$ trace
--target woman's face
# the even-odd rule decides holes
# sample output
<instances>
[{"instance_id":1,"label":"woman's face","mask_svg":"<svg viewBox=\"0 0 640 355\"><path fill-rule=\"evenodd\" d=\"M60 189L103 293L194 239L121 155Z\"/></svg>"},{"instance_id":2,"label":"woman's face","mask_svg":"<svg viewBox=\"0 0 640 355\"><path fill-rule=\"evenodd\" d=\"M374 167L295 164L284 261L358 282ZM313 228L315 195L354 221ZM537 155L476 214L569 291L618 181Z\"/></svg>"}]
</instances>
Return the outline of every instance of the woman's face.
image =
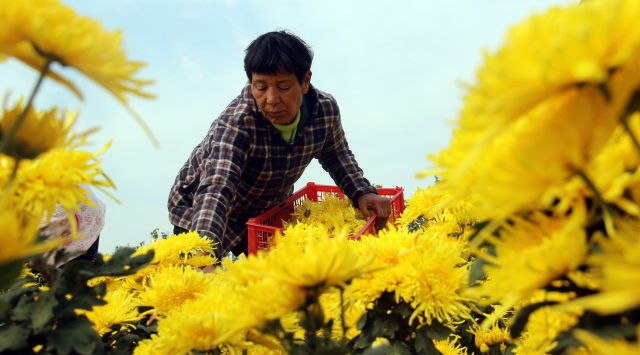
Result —
<instances>
[{"instance_id":1,"label":"woman's face","mask_svg":"<svg viewBox=\"0 0 640 355\"><path fill-rule=\"evenodd\" d=\"M302 105L303 95L307 93L309 89L311 74L311 70L306 73L301 84L293 73L278 71L275 75L269 74L252 73L252 79L251 84L252 90L252 94L255 99L265 118L271 123L284 125L292 123L295 118L298 111Z\"/></svg>"}]
</instances>

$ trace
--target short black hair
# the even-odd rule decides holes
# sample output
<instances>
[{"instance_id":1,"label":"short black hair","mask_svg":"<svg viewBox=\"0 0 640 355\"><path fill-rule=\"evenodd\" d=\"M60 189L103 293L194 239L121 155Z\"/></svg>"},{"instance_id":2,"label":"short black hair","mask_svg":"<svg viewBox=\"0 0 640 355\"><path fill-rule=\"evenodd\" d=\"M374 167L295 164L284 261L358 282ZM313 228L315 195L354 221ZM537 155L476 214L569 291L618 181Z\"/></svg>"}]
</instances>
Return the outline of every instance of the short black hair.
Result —
<instances>
[{"instance_id":1,"label":"short black hair","mask_svg":"<svg viewBox=\"0 0 640 355\"><path fill-rule=\"evenodd\" d=\"M245 51L244 68L248 78L251 82L253 72L264 74L275 74L279 71L283 71L295 74L299 82L302 83L306 73L310 70L313 58L313 52L309 46L301 39L297 36L285 30L267 32L251 42Z\"/></svg>"}]
</instances>

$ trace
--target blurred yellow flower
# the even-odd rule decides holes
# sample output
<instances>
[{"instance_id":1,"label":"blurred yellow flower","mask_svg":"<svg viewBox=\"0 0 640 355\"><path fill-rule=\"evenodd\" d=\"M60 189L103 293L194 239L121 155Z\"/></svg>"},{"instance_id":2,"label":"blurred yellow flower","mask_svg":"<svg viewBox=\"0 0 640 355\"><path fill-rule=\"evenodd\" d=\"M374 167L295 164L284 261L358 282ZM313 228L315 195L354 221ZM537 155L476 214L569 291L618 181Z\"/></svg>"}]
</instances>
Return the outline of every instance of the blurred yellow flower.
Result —
<instances>
[{"instance_id":1,"label":"blurred yellow flower","mask_svg":"<svg viewBox=\"0 0 640 355\"><path fill-rule=\"evenodd\" d=\"M263 325L265 321L278 319L290 313L300 309L305 304L307 299L305 290L298 286L281 282L267 275L262 279L248 284L242 288L238 288L237 293L241 299L245 300L246 309L251 313L255 323L259 325Z\"/></svg>"},{"instance_id":2,"label":"blurred yellow flower","mask_svg":"<svg viewBox=\"0 0 640 355\"><path fill-rule=\"evenodd\" d=\"M587 271L590 280L597 285L599 292L592 295L577 298L565 304L553 307L560 310L566 310L579 307L605 315L621 313L628 310L636 308L640 303L640 239L638 232L640 221L632 217L618 218L614 221L618 229L616 234L606 237L599 233L594 236L602 252L593 253L588 256L587 263L590 267Z\"/></svg>"},{"instance_id":3,"label":"blurred yellow flower","mask_svg":"<svg viewBox=\"0 0 640 355\"><path fill-rule=\"evenodd\" d=\"M13 57L58 81L65 85L80 97L83 97L74 84L48 69L51 62L58 62L64 66L72 66L114 95L118 100L122 102L153 142L158 145L157 140L145 122L128 105L128 95L132 94L150 99L155 96L143 90L145 86L152 84L153 80L141 80L133 76L146 64L142 62L128 60L122 46L122 35L120 31L105 31L101 24L87 17L77 15L73 9L56 0L26 0L20 1L0 0L0 21L3 25L0 31L0 55Z\"/></svg>"},{"instance_id":4,"label":"blurred yellow flower","mask_svg":"<svg viewBox=\"0 0 640 355\"><path fill-rule=\"evenodd\" d=\"M133 295L125 290L121 289L117 289L112 292L108 292L103 299L108 303L101 306L94 306L91 311L81 310L76 310L76 314L83 314L94 324L93 328L101 335L107 333L113 325L123 324L124 325L132 323L143 317L137 312L137 308L133 300Z\"/></svg>"},{"instance_id":5,"label":"blurred yellow flower","mask_svg":"<svg viewBox=\"0 0 640 355\"><path fill-rule=\"evenodd\" d=\"M586 213L582 204L576 204L571 217L548 217L542 213L534 212L525 218L512 216L513 225L503 225L499 237L491 237L486 240L495 246L495 257L484 252L479 254L487 263L483 268L489 280L476 287L468 289L467 294L483 298L487 304L500 302L502 307L485 320L482 326L487 327L518 302L534 295L536 291L543 288L553 281L566 275L580 266L586 259L588 248L584 226Z\"/></svg>"},{"instance_id":6,"label":"blurred yellow flower","mask_svg":"<svg viewBox=\"0 0 640 355\"><path fill-rule=\"evenodd\" d=\"M596 355L607 355L611 354L622 355L635 355L640 354L640 343L636 341L635 343L629 342L622 337L605 339L601 338L596 335L584 330L576 329L572 334L587 347L588 351L581 350L577 350L571 353L571 355L585 354ZM637 328L637 333L640 334L640 328Z\"/></svg>"},{"instance_id":7,"label":"blurred yellow flower","mask_svg":"<svg viewBox=\"0 0 640 355\"><path fill-rule=\"evenodd\" d=\"M24 214L13 208L5 201L0 207L0 246L0 265L16 260L33 255L40 254L57 247L63 243L64 239L60 238L52 239L41 243L37 243L37 236L39 220L35 219L24 218Z\"/></svg>"},{"instance_id":8,"label":"blurred yellow flower","mask_svg":"<svg viewBox=\"0 0 640 355\"><path fill-rule=\"evenodd\" d=\"M30 106L23 121L17 130L11 142L9 142L5 149L4 153L17 159L33 159L42 153L46 152L54 148L63 147L68 145L74 137L69 137L69 131L77 116L77 112L74 113L67 111L64 117L58 117L57 112L55 108L45 112L38 112ZM8 132L12 129L18 117L23 112L22 101L22 97L13 109L9 109L5 108L2 116L0 120L0 132L2 137L6 136Z\"/></svg>"},{"instance_id":9,"label":"blurred yellow flower","mask_svg":"<svg viewBox=\"0 0 640 355\"><path fill-rule=\"evenodd\" d=\"M50 216L55 210L57 203L70 213L78 207L78 203L93 205L86 195L86 190L79 185L85 184L91 185L103 191L105 187L115 187L111 180L105 175L100 167L100 162L97 158L108 146L108 145L100 151L93 153L71 149L56 148L40 155L36 160L24 160L20 161L14 180L15 189L12 200L16 207L33 218L40 219L44 215ZM0 154L0 185L5 186L9 181L15 165L15 159ZM72 230L76 232L75 219L70 219Z\"/></svg>"},{"instance_id":10,"label":"blurred yellow flower","mask_svg":"<svg viewBox=\"0 0 640 355\"><path fill-rule=\"evenodd\" d=\"M618 124L632 94L640 84L639 52L640 48L640 32L633 19L640 14L640 4L633 0L613 0L609 1L591 1L584 4L552 9L541 15L535 15L511 30L503 47L494 55L487 55L478 75L479 83L470 89L450 147L430 157L436 166L430 173L439 175L453 197L442 204L449 207L464 197L478 195L478 214L488 218L504 219L517 210L532 206L549 207L558 199L566 206L573 196L558 195L558 190L574 176L584 169L589 160L602 148Z\"/></svg>"},{"instance_id":11,"label":"blurred yellow flower","mask_svg":"<svg viewBox=\"0 0 640 355\"><path fill-rule=\"evenodd\" d=\"M233 289L226 287L220 287L212 290L202 297L186 301L180 309L169 313L166 318L158 320L158 334L149 341L145 341L145 347L154 349L164 354L187 354L194 350L205 352L216 349L220 346L229 347L237 347L243 349L251 345L243 334L253 326L252 317L238 317L239 314L245 314L243 306L235 296Z\"/></svg>"},{"instance_id":12,"label":"blurred yellow flower","mask_svg":"<svg viewBox=\"0 0 640 355\"><path fill-rule=\"evenodd\" d=\"M28 64L34 64L42 61L35 58L60 62L61 64L74 67L116 96L123 103L127 102L127 92L144 97L152 97L152 95L143 91L143 87L153 82L132 77L145 63L127 60L125 53L121 46L121 31L110 32L103 30L101 24L87 17L77 15L74 10L55 0L26 0L20 1L0 0L0 23L4 23L0 36L0 52L24 61ZM15 48L21 44L20 50Z\"/></svg>"},{"instance_id":13,"label":"blurred yellow flower","mask_svg":"<svg viewBox=\"0 0 640 355\"><path fill-rule=\"evenodd\" d=\"M533 312L529 318L524 332L521 337L516 341L517 347L513 350L514 354L549 353L557 346L556 340L562 333L567 331L578 322L580 314L561 312L556 311L549 307L544 307Z\"/></svg>"},{"instance_id":14,"label":"blurred yellow flower","mask_svg":"<svg viewBox=\"0 0 640 355\"><path fill-rule=\"evenodd\" d=\"M383 346L388 345L390 345L390 343L388 339L380 337L378 337L372 342L371 347L373 349Z\"/></svg>"}]
</instances>

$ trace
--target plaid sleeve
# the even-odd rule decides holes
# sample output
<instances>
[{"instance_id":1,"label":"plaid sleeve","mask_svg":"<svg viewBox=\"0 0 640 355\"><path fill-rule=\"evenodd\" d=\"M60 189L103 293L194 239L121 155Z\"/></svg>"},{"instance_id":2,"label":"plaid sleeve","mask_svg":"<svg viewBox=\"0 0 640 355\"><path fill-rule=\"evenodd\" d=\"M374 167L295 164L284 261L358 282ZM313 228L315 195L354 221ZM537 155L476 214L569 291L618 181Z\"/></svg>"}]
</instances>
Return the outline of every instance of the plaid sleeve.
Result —
<instances>
[{"instance_id":1,"label":"plaid sleeve","mask_svg":"<svg viewBox=\"0 0 640 355\"><path fill-rule=\"evenodd\" d=\"M195 194L190 230L196 230L201 234L220 242L219 248L224 252L228 251L224 248L231 247L239 242L239 237L230 233L224 234L230 210L233 203L244 166L251 147L249 135L237 127L220 121L213 129L204 148L205 153L201 162L200 177L200 182ZM231 238L235 240L223 240L223 238Z\"/></svg>"},{"instance_id":2,"label":"plaid sleeve","mask_svg":"<svg viewBox=\"0 0 640 355\"><path fill-rule=\"evenodd\" d=\"M322 103L323 108L328 116L333 116L332 126L328 127L327 138L318 159L322 166L330 175L336 184L351 200L357 206L358 198L367 193L373 193L377 194L377 189L371 185L369 181L364 177L362 169L359 167L354 155L348 145L341 122L339 109L334 99L330 95L326 94L329 98Z\"/></svg>"}]
</instances>

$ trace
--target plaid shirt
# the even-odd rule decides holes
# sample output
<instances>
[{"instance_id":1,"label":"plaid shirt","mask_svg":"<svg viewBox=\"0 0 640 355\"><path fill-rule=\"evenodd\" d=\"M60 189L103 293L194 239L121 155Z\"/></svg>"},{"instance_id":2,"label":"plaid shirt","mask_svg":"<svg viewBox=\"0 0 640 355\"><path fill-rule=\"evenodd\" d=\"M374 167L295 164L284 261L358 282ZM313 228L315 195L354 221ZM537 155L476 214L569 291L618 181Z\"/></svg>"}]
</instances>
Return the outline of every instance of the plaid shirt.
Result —
<instances>
[{"instance_id":1,"label":"plaid shirt","mask_svg":"<svg viewBox=\"0 0 640 355\"><path fill-rule=\"evenodd\" d=\"M336 184L353 202L366 193L376 193L376 189L365 178L348 146L341 123L338 105L332 96L311 86L304 98L301 110L301 118L294 141L289 143L284 140L278 130L265 119L251 93L251 86L248 82L239 96L235 98L212 124L204 140L197 145L180 171L171 190L168 203L170 222L174 225L189 230L195 230L220 243L218 247L224 256L246 236L246 224L243 230L226 227L230 223L242 223L266 211L271 207L283 201L293 193L293 187L313 158L317 158Z\"/></svg>"}]
</instances>

